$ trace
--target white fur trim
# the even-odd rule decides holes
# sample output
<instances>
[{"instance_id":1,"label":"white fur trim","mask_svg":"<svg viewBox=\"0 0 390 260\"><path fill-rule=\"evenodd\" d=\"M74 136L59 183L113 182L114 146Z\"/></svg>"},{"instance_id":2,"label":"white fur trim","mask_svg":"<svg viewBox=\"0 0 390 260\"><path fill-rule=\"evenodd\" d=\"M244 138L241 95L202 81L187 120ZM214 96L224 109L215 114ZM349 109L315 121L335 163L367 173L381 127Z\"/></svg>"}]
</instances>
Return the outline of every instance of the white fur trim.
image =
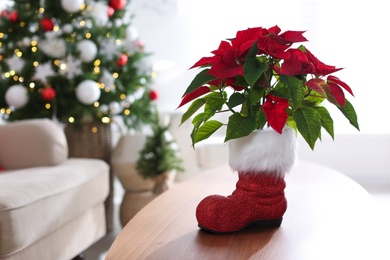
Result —
<instances>
[{"instance_id":1,"label":"white fur trim","mask_svg":"<svg viewBox=\"0 0 390 260\"><path fill-rule=\"evenodd\" d=\"M295 131L289 127L285 127L281 135L271 128L263 129L265 130L257 130L245 137L231 140L228 142L229 146L229 164L233 170L243 172L253 172L263 174L274 174L284 176L294 165L296 158L296 143L297 143Z\"/></svg>"}]
</instances>

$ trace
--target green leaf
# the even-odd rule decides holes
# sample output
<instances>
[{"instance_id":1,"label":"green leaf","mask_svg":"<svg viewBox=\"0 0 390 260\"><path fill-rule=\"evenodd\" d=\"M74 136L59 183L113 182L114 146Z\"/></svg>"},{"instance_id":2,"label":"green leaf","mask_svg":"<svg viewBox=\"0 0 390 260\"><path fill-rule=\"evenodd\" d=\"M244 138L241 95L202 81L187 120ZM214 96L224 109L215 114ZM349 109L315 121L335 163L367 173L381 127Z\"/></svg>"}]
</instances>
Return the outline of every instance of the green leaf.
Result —
<instances>
[{"instance_id":1,"label":"green leaf","mask_svg":"<svg viewBox=\"0 0 390 260\"><path fill-rule=\"evenodd\" d=\"M250 57L252 58L247 58L245 62L243 67L244 69L244 77L248 84L252 87L254 86L256 82L260 77L263 72L266 71L267 67L265 63L261 63L256 57Z\"/></svg>"},{"instance_id":2,"label":"green leaf","mask_svg":"<svg viewBox=\"0 0 390 260\"><path fill-rule=\"evenodd\" d=\"M193 144L199 142L208 138L223 125L222 123L216 120L211 120L204 123L204 124L200 126L196 132L195 137Z\"/></svg>"},{"instance_id":3,"label":"green leaf","mask_svg":"<svg viewBox=\"0 0 390 260\"><path fill-rule=\"evenodd\" d=\"M230 97L228 101L228 104L229 108L233 108L244 103L246 101L246 97L243 94L235 92Z\"/></svg>"},{"instance_id":4,"label":"green leaf","mask_svg":"<svg viewBox=\"0 0 390 260\"><path fill-rule=\"evenodd\" d=\"M192 121L193 127L193 129L190 135L191 137L192 143L193 148L195 143L197 132L200 126L203 122L203 113L200 113L194 117Z\"/></svg>"},{"instance_id":5,"label":"green leaf","mask_svg":"<svg viewBox=\"0 0 390 260\"><path fill-rule=\"evenodd\" d=\"M259 103L259 102L263 97L265 90L264 88L260 87L255 87L248 91L249 106L253 106L255 104Z\"/></svg>"},{"instance_id":6,"label":"green leaf","mask_svg":"<svg viewBox=\"0 0 390 260\"><path fill-rule=\"evenodd\" d=\"M195 100L194 100L191 104L187 110L182 116L181 120L181 124L180 125L184 123L186 121L197 111L206 103L206 99L202 98Z\"/></svg>"},{"instance_id":7,"label":"green leaf","mask_svg":"<svg viewBox=\"0 0 390 260\"><path fill-rule=\"evenodd\" d=\"M240 114L238 113L234 113L234 114L230 116L228 121L226 133L225 142L231 139L234 139L246 136L248 135L256 129L256 117L254 116L244 117Z\"/></svg>"},{"instance_id":8,"label":"green leaf","mask_svg":"<svg viewBox=\"0 0 390 260\"><path fill-rule=\"evenodd\" d=\"M296 123L298 131L299 131L312 150L314 150L315 142L319 138L321 129L321 116L319 112L315 109L310 107L301 107L294 110L293 117Z\"/></svg>"},{"instance_id":9,"label":"green leaf","mask_svg":"<svg viewBox=\"0 0 390 260\"><path fill-rule=\"evenodd\" d=\"M206 121L210 118L215 115L216 112L221 110L224 103L225 103L225 99L221 94L217 92L212 92L214 93L211 93L205 97L206 101L206 103L204 111L204 121Z\"/></svg>"},{"instance_id":10,"label":"green leaf","mask_svg":"<svg viewBox=\"0 0 390 260\"><path fill-rule=\"evenodd\" d=\"M294 109L298 107L304 98L305 92L305 88L301 81L298 78L281 74L280 77L281 82L288 86L288 90L289 88L289 93L292 104L292 106Z\"/></svg>"},{"instance_id":11,"label":"green leaf","mask_svg":"<svg viewBox=\"0 0 390 260\"><path fill-rule=\"evenodd\" d=\"M199 87L209 82L214 79L216 78L208 73L209 69L204 69L196 75L186 90L182 97L183 97L187 94L193 91Z\"/></svg>"},{"instance_id":12,"label":"green leaf","mask_svg":"<svg viewBox=\"0 0 390 260\"><path fill-rule=\"evenodd\" d=\"M333 140L334 138L334 132L333 121L330 114L326 108L324 107L315 107L315 108L319 113L321 117L321 124L323 128L327 131L332 138Z\"/></svg>"},{"instance_id":13,"label":"green leaf","mask_svg":"<svg viewBox=\"0 0 390 260\"><path fill-rule=\"evenodd\" d=\"M353 125L356 129L360 131L358 122L357 115L353 106L346 98L345 103L345 105L341 107L342 106L338 106L339 109L349 121L351 125Z\"/></svg>"}]
</instances>

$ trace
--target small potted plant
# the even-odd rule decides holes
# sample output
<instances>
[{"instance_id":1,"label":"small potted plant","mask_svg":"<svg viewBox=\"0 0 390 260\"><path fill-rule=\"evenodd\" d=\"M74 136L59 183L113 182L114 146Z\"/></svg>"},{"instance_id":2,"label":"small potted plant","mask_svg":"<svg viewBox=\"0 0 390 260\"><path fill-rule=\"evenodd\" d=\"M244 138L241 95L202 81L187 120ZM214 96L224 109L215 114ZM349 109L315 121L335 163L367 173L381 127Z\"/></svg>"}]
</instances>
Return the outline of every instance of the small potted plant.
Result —
<instances>
[{"instance_id":1,"label":"small potted plant","mask_svg":"<svg viewBox=\"0 0 390 260\"><path fill-rule=\"evenodd\" d=\"M161 122L161 121L157 112L151 126L153 131L152 135L147 136L145 146L140 152L140 156L136 164L136 168L140 175L146 179L151 178L155 180L155 183L153 191L154 194L160 194L169 188L173 183L177 171L184 171L183 162L177 145L171 136L168 131L169 125Z\"/></svg>"},{"instance_id":2,"label":"small potted plant","mask_svg":"<svg viewBox=\"0 0 390 260\"><path fill-rule=\"evenodd\" d=\"M332 74L342 69L325 64L318 59L303 45L296 48L291 47L296 43L307 41L302 31L282 31L277 25L268 29L260 27L238 31L235 38L222 41L217 49L212 52L213 56L202 58L190 68L202 68L185 91L179 107L191 102L187 110L182 117L182 123L192 118L193 129L191 136L193 145L213 135L219 128L226 126L225 142L229 143L229 163L233 170L238 172L239 177L236 190L228 197L216 195L210 196L201 201L196 210L196 216L200 228L217 233L225 233L237 231L255 225L274 227L280 226L287 207L286 199L284 193L285 185L284 176L294 164L296 156L296 134L300 133L309 146L314 149L316 141L320 138L322 128L334 138L333 120L327 108L328 104L336 106L355 128L359 129L357 116L353 106L346 98L346 94L354 96L351 87ZM226 123L214 119L214 115L222 112L231 113Z\"/></svg>"}]
</instances>

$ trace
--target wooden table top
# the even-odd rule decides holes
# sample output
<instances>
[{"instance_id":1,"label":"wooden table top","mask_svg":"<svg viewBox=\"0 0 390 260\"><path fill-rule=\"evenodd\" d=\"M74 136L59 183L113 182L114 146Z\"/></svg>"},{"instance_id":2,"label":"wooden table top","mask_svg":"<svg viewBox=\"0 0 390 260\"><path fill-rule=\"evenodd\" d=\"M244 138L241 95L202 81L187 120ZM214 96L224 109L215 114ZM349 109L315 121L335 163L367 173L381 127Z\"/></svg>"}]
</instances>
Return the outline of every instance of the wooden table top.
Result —
<instances>
[{"instance_id":1,"label":"wooden table top","mask_svg":"<svg viewBox=\"0 0 390 260\"><path fill-rule=\"evenodd\" d=\"M208 171L175 186L155 199L140 211L122 230L109 249L106 260L155 259L159 260L224 259L240 259L325 260L355 260L359 259L370 260L390 259L390 231L389 218L383 215L371 196L358 184L339 172L317 164L300 161L286 177L287 186L285 191L288 202L288 207L280 228L264 230L250 229L237 233L225 235L210 234L200 230L197 226L195 215L196 206L204 197L212 194L229 195L235 188L237 174L232 172L227 165Z\"/></svg>"}]
</instances>

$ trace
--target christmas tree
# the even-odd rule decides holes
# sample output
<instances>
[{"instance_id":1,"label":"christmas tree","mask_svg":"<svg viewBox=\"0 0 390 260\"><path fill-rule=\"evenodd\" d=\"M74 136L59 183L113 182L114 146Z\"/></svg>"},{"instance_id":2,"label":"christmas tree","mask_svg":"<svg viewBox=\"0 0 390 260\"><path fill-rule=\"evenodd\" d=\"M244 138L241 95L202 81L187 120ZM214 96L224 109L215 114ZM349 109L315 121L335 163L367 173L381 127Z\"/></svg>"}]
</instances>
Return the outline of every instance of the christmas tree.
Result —
<instances>
[{"instance_id":1,"label":"christmas tree","mask_svg":"<svg viewBox=\"0 0 390 260\"><path fill-rule=\"evenodd\" d=\"M136 129L143 123L149 122L154 100L158 94L149 87L154 77L147 53L138 37L136 29L131 25L132 16L129 12L126 0L15 0L11 6L0 13L0 114L7 121L35 118L46 118L55 119L65 123L75 123L90 119L107 124L115 116L121 116L128 127Z\"/></svg>"},{"instance_id":2,"label":"christmas tree","mask_svg":"<svg viewBox=\"0 0 390 260\"><path fill-rule=\"evenodd\" d=\"M169 134L168 130L170 125L165 125L161 123L157 112L153 118L152 125L153 134L147 137L146 142L144 148L140 152L140 156L137 162L136 167L140 175L146 178L152 178L159 175L175 170L179 171L183 171L182 159L180 156L178 146Z\"/></svg>"}]
</instances>

